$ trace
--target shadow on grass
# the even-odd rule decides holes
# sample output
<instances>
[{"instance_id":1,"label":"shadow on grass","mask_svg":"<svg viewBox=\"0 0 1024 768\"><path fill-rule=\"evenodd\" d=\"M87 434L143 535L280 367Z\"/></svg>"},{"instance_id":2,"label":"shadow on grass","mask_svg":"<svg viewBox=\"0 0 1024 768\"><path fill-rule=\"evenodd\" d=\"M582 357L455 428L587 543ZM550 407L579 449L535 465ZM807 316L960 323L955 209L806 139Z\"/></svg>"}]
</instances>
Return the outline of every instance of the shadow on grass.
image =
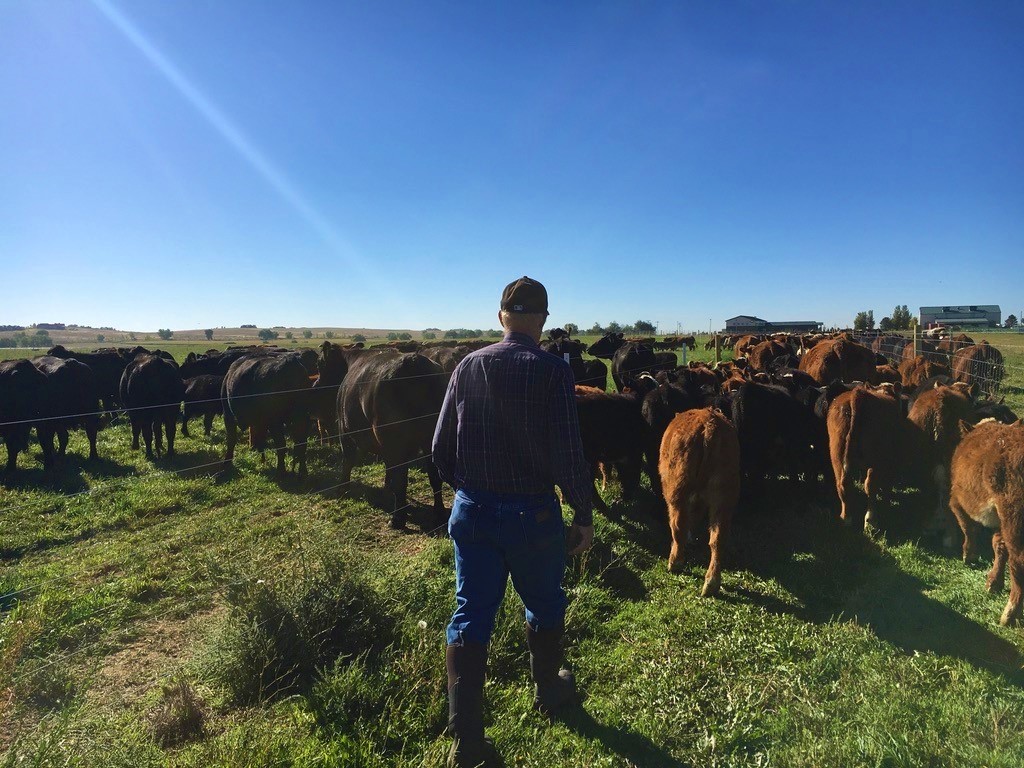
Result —
<instances>
[{"instance_id":1,"label":"shadow on grass","mask_svg":"<svg viewBox=\"0 0 1024 768\"><path fill-rule=\"evenodd\" d=\"M906 653L925 652L956 658L992 673L1017 686L1024 686L1024 661L1018 648L986 627L924 594L931 585L901 569L894 556L883 551L862 532L845 526L829 514L796 513L773 509L758 517L747 516L734 528L734 555L727 564L775 580L798 600L798 606L746 589L729 591L771 612L790 614L808 622L821 623L836 619L854 619ZM912 508L919 500L910 495L903 499L904 509L891 508L886 516L906 520L920 511ZM885 531L890 541L900 538L899 531L907 527L904 523Z\"/></svg>"},{"instance_id":2,"label":"shadow on grass","mask_svg":"<svg viewBox=\"0 0 1024 768\"><path fill-rule=\"evenodd\" d=\"M599 723L581 706L561 714L557 720L574 733L586 739L599 741L607 750L614 753L631 765L671 768L688 768L687 764L674 758L648 739L625 728L610 726Z\"/></svg>"}]
</instances>

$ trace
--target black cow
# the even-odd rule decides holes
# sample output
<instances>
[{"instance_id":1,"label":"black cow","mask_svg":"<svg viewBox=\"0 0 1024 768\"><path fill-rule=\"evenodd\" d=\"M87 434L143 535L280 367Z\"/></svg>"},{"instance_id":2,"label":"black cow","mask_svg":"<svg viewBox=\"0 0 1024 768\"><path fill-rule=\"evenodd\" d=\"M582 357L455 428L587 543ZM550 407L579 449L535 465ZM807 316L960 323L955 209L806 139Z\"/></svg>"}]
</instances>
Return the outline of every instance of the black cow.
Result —
<instances>
[{"instance_id":1,"label":"black cow","mask_svg":"<svg viewBox=\"0 0 1024 768\"><path fill-rule=\"evenodd\" d=\"M447 515L443 502L441 480L430 458L434 426L444 398L446 377L440 365L418 353L380 353L364 352L348 359L349 366L337 396L337 415L342 452L341 481L348 484L360 450L378 457L385 463L385 486L395 495L391 526L398 529L404 528L406 520L408 473L410 465L417 464L426 469L433 492L436 525L442 524Z\"/></svg>"},{"instance_id":2,"label":"black cow","mask_svg":"<svg viewBox=\"0 0 1024 768\"><path fill-rule=\"evenodd\" d=\"M41 441L52 442L52 435L56 433L58 440L58 456L65 457L70 428L80 425L85 429L90 446L89 459L98 459L96 443L99 426L99 396L95 373L88 365L75 359L63 359L52 356L39 356L30 362L47 376L46 414L49 418L49 429L38 433Z\"/></svg>"},{"instance_id":3,"label":"black cow","mask_svg":"<svg viewBox=\"0 0 1024 768\"><path fill-rule=\"evenodd\" d=\"M223 352L219 352L215 350L209 350L205 355L198 355L190 352L180 367L180 374L184 380L203 375L212 375L225 376L232 363L247 354L251 354L259 348L242 347L244 348L233 348Z\"/></svg>"},{"instance_id":4,"label":"black cow","mask_svg":"<svg viewBox=\"0 0 1024 768\"><path fill-rule=\"evenodd\" d=\"M176 365L162 356L151 354L138 354L123 372L120 385L120 397L129 414L132 431L132 449L138 449L140 431L144 440L147 459L153 459L153 438L156 437L156 455L160 456L162 452L162 431L166 430L169 457L173 455L176 425L185 388Z\"/></svg>"},{"instance_id":5,"label":"black cow","mask_svg":"<svg viewBox=\"0 0 1024 768\"><path fill-rule=\"evenodd\" d=\"M586 346L582 341L569 339L567 335L556 336L552 332L550 340L541 342L540 347L545 351L564 359L568 354L568 362L573 374L574 382L579 385L594 387L604 390L607 386L607 366L600 360L584 360L582 354L586 350Z\"/></svg>"},{"instance_id":6,"label":"black cow","mask_svg":"<svg viewBox=\"0 0 1024 768\"><path fill-rule=\"evenodd\" d=\"M47 356L63 359L74 359L89 366L94 375L96 389L106 411L113 411L115 406L119 401L119 389L122 372L135 355L125 350L109 349L99 350L91 353L70 351L58 344L47 351Z\"/></svg>"},{"instance_id":7,"label":"black cow","mask_svg":"<svg viewBox=\"0 0 1024 768\"><path fill-rule=\"evenodd\" d=\"M784 387L745 382L733 393L731 414L740 442L742 475L755 488L766 475L786 474L795 483L800 473L807 473L815 479L828 461L828 443L825 422L816 416L813 403L802 402L790 394Z\"/></svg>"},{"instance_id":8,"label":"black cow","mask_svg":"<svg viewBox=\"0 0 1024 768\"><path fill-rule=\"evenodd\" d=\"M643 372L650 372L661 370L659 363L652 348L646 344L625 341L622 333L608 333L588 348L588 353L595 357L612 359L612 377L618 391L621 392L624 386L623 376L636 376Z\"/></svg>"},{"instance_id":9,"label":"black cow","mask_svg":"<svg viewBox=\"0 0 1024 768\"><path fill-rule=\"evenodd\" d=\"M678 383L662 383L645 395L641 407L641 414L647 429L647 445L645 451L648 471L651 481L652 491L660 498L661 490L660 476L658 468L661 442L668 425L678 413L701 407L703 399L701 394L688 388L683 382Z\"/></svg>"},{"instance_id":10,"label":"black cow","mask_svg":"<svg viewBox=\"0 0 1024 768\"><path fill-rule=\"evenodd\" d=\"M223 405L221 399L221 390L224 377L216 375L202 375L184 380L184 404L182 418L182 435L188 437L188 419L202 415L204 420L204 434L209 436L212 428L213 418L223 412Z\"/></svg>"},{"instance_id":11,"label":"black cow","mask_svg":"<svg viewBox=\"0 0 1024 768\"><path fill-rule=\"evenodd\" d=\"M52 422L35 420L45 416L48 400L48 383L46 375L26 359L0 361L0 435L7 447L6 471L11 472L15 471L18 452L28 451L31 428L35 426L44 457L44 467L49 468L53 465Z\"/></svg>"},{"instance_id":12,"label":"black cow","mask_svg":"<svg viewBox=\"0 0 1024 768\"><path fill-rule=\"evenodd\" d=\"M280 476L285 474L286 433L290 433L293 440L293 466L301 477L307 474L306 461L307 441L312 400L309 376L297 353L282 354L255 352L237 359L230 366L222 384L221 394L227 439L224 463L226 470L232 465L238 429L249 428L253 447L261 451L265 449L268 435L273 440L277 457L277 471Z\"/></svg>"},{"instance_id":13,"label":"black cow","mask_svg":"<svg viewBox=\"0 0 1024 768\"><path fill-rule=\"evenodd\" d=\"M632 500L639 485L644 455L648 448L647 429L641 411L643 396L640 392L610 393L583 386L575 386L575 396L584 455L596 477L599 465L614 465L621 483L624 500ZM596 507L607 515L609 509L595 487L593 491L593 500Z\"/></svg>"}]
</instances>

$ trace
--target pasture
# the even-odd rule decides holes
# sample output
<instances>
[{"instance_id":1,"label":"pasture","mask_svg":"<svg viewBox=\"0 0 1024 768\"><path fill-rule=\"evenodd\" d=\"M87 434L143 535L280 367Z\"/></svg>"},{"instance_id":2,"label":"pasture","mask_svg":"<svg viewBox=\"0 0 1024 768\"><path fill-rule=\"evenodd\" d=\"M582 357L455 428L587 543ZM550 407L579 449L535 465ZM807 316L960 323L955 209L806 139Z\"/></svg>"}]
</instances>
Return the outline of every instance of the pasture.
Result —
<instances>
[{"instance_id":1,"label":"pasture","mask_svg":"<svg viewBox=\"0 0 1024 768\"><path fill-rule=\"evenodd\" d=\"M0 482L0 766L441 766L447 751L443 628L454 605L451 544L437 530L390 531L380 463L358 467L351 488L338 488L338 447L311 444L308 478L277 480L270 462L242 448L233 475L217 477L225 437L220 418L211 436L178 437L177 457L150 462L130 447L130 432L122 419L99 432L99 462L88 462L85 435L73 432L67 460L52 477L44 477L37 446L19 458L17 474ZM870 538L837 524L837 504L806 503L782 480L742 506L726 558L721 599L698 597L708 551L697 545L680 577L666 572L669 538L662 513L645 480L639 499L624 505L614 481L604 493L614 516L595 515L597 546L569 565L568 658L586 695L583 710L548 728L530 709L532 693L519 601L507 598L494 636L487 688L489 730L509 766L819 766L1022 765L1024 756L1024 630L998 626L1005 595L987 596L984 569L931 550L900 524ZM1007 356L1007 403L1024 413L1024 335L989 337ZM430 494L424 473L413 471L413 522L428 519ZM183 359L190 344L158 344ZM690 359L710 359L701 339ZM901 498L895 516L915 500Z\"/></svg>"}]
</instances>

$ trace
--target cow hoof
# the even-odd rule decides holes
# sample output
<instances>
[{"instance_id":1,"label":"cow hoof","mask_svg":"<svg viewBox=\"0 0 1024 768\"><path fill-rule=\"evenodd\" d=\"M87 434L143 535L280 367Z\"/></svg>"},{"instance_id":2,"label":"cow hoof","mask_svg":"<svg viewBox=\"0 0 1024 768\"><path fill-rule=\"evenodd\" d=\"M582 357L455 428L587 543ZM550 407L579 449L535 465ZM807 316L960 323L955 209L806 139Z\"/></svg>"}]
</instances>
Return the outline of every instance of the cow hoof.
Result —
<instances>
[{"instance_id":1,"label":"cow hoof","mask_svg":"<svg viewBox=\"0 0 1024 768\"><path fill-rule=\"evenodd\" d=\"M1000 619L1000 624L1004 626L1015 626L1018 622L1020 610L1014 610L1009 606L1007 606Z\"/></svg>"},{"instance_id":2,"label":"cow hoof","mask_svg":"<svg viewBox=\"0 0 1024 768\"><path fill-rule=\"evenodd\" d=\"M670 561L668 565L668 569L669 573L675 574L679 574L683 572L684 568L682 561L676 560L678 561Z\"/></svg>"},{"instance_id":3,"label":"cow hoof","mask_svg":"<svg viewBox=\"0 0 1024 768\"><path fill-rule=\"evenodd\" d=\"M1004 585L1002 580L995 580L986 582L986 588L988 593L993 596L1000 594L1003 590Z\"/></svg>"},{"instance_id":4,"label":"cow hoof","mask_svg":"<svg viewBox=\"0 0 1024 768\"><path fill-rule=\"evenodd\" d=\"M721 584L720 577L715 577L717 578L710 579L705 582L701 592L701 597L713 597L719 595Z\"/></svg>"},{"instance_id":5,"label":"cow hoof","mask_svg":"<svg viewBox=\"0 0 1024 768\"><path fill-rule=\"evenodd\" d=\"M404 515L393 515L390 522L390 527L395 530L406 530L406 519Z\"/></svg>"}]
</instances>

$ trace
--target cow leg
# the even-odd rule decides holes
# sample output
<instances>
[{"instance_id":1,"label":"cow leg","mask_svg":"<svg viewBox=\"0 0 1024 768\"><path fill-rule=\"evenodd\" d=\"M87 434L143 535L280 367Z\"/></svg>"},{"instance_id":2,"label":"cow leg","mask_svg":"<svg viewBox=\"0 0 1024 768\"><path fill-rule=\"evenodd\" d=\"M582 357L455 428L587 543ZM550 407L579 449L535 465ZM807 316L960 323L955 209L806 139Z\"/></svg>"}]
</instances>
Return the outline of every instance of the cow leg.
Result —
<instances>
[{"instance_id":1,"label":"cow leg","mask_svg":"<svg viewBox=\"0 0 1024 768\"><path fill-rule=\"evenodd\" d=\"M341 462L339 491L345 493L349 484L350 484L352 471L356 463L358 451L354 443L351 438L341 437L339 441L340 443L342 461Z\"/></svg>"},{"instance_id":2,"label":"cow leg","mask_svg":"<svg viewBox=\"0 0 1024 768\"><path fill-rule=\"evenodd\" d=\"M188 430L188 420L190 416L189 410L186 408L182 414L181 420L182 432L182 436L186 437L190 437Z\"/></svg>"},{"instance_id":3,"label":"cow leg","mask_svg":"<svg viewBox=\"0 0 1024 768\"><path fill-rule=\"evenodd\" d=\"M297 468L297 472L300 477L306 477L308 473L306 459L308 448L310 428L310 420L303 415L296 421L292 431L293 447L293 469Z\"/></svg>"},{"instance_id":4,"label":"cow leg","mask_svg":"<svg viewBox=\"0 0 1024 768\"><path fill-rule=\"evenodd\" d=\"M85 418L85 429L90 446L89 460L98 460L97 445L97 441L99 422L99 418L94 416Z\"/></svg>"},{"instance_id":5,"label":"cow leg","mask_svg":"<svg viewBox=\"0 0 1024 768\"><path fill-rule=\"evenodd\" d=\"M133 450L139 450L139 438L141 429L141 425L136 419L132 418L131 420L132 440L131 446Z\"/></svg>"},{"instance_id":6,"label":"cow leg","mask_svg":"<svg viewBox=\"0 0 1024 768\"><path fill-rule=\"evenodd\" d=\"M719 594L721 582L721 550L723 539L728 529L732 515L732 511L723 505L712 506L709 512L709 538L710 560L701 595L705 597L714 596Z\"/></svg>"},{"instance_id":7,"label":"cow leg","mask_svg":"<svg viewBox=\"0 0 1024 768\"><path fill-rule=\"evenodd\" d=\"M392 528L404 530L407 518L407 501L408 463L399 467L387 468L385 474L385 485L394 495L394 509L390 524Z\"/></svg>"},{"instance_id":8,"label":"cow leg","mask_svg":"<svg viewBox=\"0 0 1024 768\"><path fill-rule=\"evenodd\" d=\"M630 457L625 460L616 464L616 468L618 473L623 492L623 499L627 501L632 501L640 484L641 464L639 457Z\"/></svg>"},{"instance_id":9,"label":"cow leg","mask_svg":"<svg viewBox=\"0 0 1024 768\"><path fill-rule=\"evenodd\" d=\"M595 482L593 485L593 493L592 497L594 506L604 515L608 516L611 511L598 490Z\"/></svg>"},{"instance_id":10,"label":"cow leg","mask_svg":"<svg viewBox=\"0 0 1024 768\"><path fill-rule=\"evenodd\" d=\"M876 513L876 506L879 500L878 496L880 484L877 471L873 468L869 468L866 473L864 483L865 507L866 511L864 516L863 525L864 530L867 531L872 527L877 527L878 517Z\"/></svg>"},{"instance_id":11,"label":"cow leg","mask_svg":"<svg viewBox=\"0 0 1024 768\"><path fill-rule=\"evenodd\" d=\"M163 453L163 426L162 421L158 418L154 418L152 422L152 426L155 440L156 455L159 459Z\"/></svg>"},{"instance_id":12,"label":"cow leg","mask_svg":"<svg viewBox=\"0 0 1024 768\"><path fill-rule=\"evenodd\" d=\"M57 427L56 431L58 443L58 455L62 460L66 455L66 451L69 440L69 434L68 430L63 424Z\"/></svg>"},{"instance_id":13,"label":"cow leg","mask_svg":"<svg viewBox=\"0 0 1024 768\"><path fill-rule=\"evenodd\" d=\"M168 458L174 456L174 446L176 435L177 413L167 415L164 422L168 446L167 453Z\"/></svg>"},{"instance_id":14,"label":"cow leg","mask_svg":"<svg viewBox=\"0 0 1024 768\"><path fill-rule=\"evenodd\" d=\"M975 522L964 511L958 504L951 503L950 508L953 515L959 525L963 535L962 554L963 563L969 563L973 561L977 555L974 535L975 531ZM995 551L995 537L993 540L993 547ZM994 536L999 536L998 531Z\"/></svg>"},{"instance_id":15,"label":"cow leg","mask_svg":"<svg viewBox=\"0 0 1024 768\"><path fill-rule=\"evenodd\" d=\"M668 511L669 523L672 541L668 562L668 569L670 573L680 573L683 569L687 539L689 534L688 511L682 498L678 498L673 494L671 499L666 498Z\"/></svg>"},{"instance_id":16,"label":"cow leg","mask_svg":"<svg viewBox=\"0 0 1024 768\"><path fill-rule=\"evenodd\" d=\"M283 477L286 473L286 464L285 460L286 450L286 442L284 425L278 422L268 425L267 431L274 445L274 449L277 459L277 474Z\"/></svg>"},{"instance_id":17,"label":"cow leg","mask_svg":"<svg viewBox=\"0 0 1024 768\"><path fill-rule=\"evenodd\" d=\"M211 433L213 424L214 414L209 412L204 415L204 432L205 436L209 437Z\"/></svg>"},{"instance_id":18,"label":"cow leg","mask_svg":"<svg viewBox=\"0 0 1024 768\"><path fill-rule=\"evenodd\" d=\"M443 484L439 474L432 461L428 457L427 462L427 473L433 494L433 502L435 517L433 526L438 527L444 525L448 518L449 514L444 504L443 497Z\"/></svg>"},{"instance_id":19,"label":"cow leg","mask_svg":"<svg viewBox=\"0 0 1024 768\"><path fill-rule=\"evenodd\" d=\"M992 544L994 555L994 561L992 567L987 575L986 586L989 594L995 595L1000 593L1004 586L1004 577L1008 556L1008 552L1005 543L1003 542L1001 532L997 530L993 535L992 540Z\"/></svg>"},{"instance_id":20,"label":"cow leg","mask_svg":"<svg viewBox=\"0 0 1024 768\"><path fill-rule=\"evenodd\" d=\"M53 429L49 427L37 427L37 437L43 454L44 464L44 469L52 469L54 465ZM9 468L13 470L17 452L15 450L13 459L9 456Z\"/></svg>"},{"instance_id":21,"label":"cow leg","mask_svg":"<svg viewBox=\"0 0 1024 768\"><path fill-rule=\"evenodd\" d=\"M1008 560L1010 576L1010 594L1009 599L999 622L1005 626L1012 626L1017 624L1021 614L1024 585L1024 553L1018 547L1018 543L1014 542L1012 548L1006 544L1007 539L1004 535L1003 540L1008 550Z\"/></svg>"},{"instance_id":22,"label":"cow leg","mask_svg":"<svg viewBox=\"0 0 1024 768\"><path fill-rule=\"evenodd\" d=\"M153 452L152 448L153 438L153 426L151 421L147 420L142 424L141 428L144 444L145 442L145 451L147 459L153 460Z\"/></svg>"}]
</instances>

